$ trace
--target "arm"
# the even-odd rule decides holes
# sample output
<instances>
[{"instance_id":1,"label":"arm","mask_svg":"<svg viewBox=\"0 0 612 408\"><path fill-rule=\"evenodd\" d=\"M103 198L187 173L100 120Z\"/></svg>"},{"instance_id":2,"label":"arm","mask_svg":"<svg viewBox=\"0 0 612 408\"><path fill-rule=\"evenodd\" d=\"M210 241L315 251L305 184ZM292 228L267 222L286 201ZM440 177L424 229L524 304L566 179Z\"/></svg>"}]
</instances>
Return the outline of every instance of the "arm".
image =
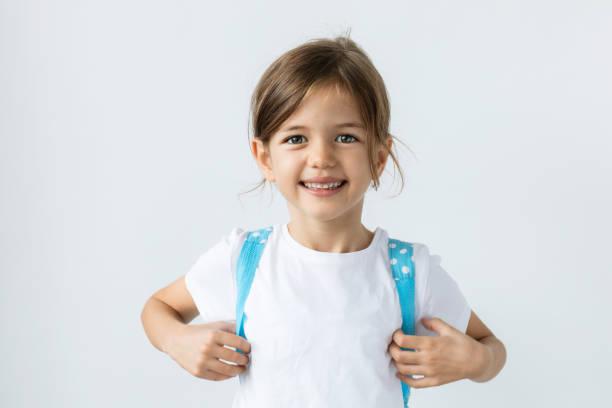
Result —
<instances>
[{"instance_id":1,"label":"arm","mask_svg":"<svg viewBox=\"0 0 612 408\"><path fill-rule=\"evenodd\" d=\"M141 318L144 329L151 343L159 350L167 354L169 345L173 337L186 325L178 313L171 307L162 301L154 297L150 297L146 303L141 314Z\"/></svg>"},{"instance_id":2,"label":"arm","mask_svg":"<svg viewBox=\"0 0 612 408\"><path fill-rule=\"evenodd\" d=\"M192 320L198 315L197 308L185 286L184 277L181 278L155 293L147 300L141 314L141 318L144 329L149 339L154 346L161 351L168 354L168 346L171 340Z\"/></svg>"},{"instance_id":3,"label":"arm","mask_svg":"<svg viewBox=\"0 0 612 408\"><path fill-rule=\"evenodd\" d=\"M506 358L506 351L504 346L478 317L472 310L466 333L466 334L478 342L482 347L480 348L479 357L475 359L476 364L472 367L467 376L471 380L479 383L488 381L496 376L501 370L505 364Z\"/></svg>"},{"instance_id":4,"label":"arm","mask_svg":"<svg viewBox=\"0 0 612 408\"><path fill-rule=\"evenodd\" d=\"M215 322L199 325L189 325L188 323L199 314L196 306L185 285L184 276L168 286L152 295L146 303L141 314L142 323L149 339L154 346L168 355L191 374L199 378L217 381L231 378L245 371L249 361L250 345L245 339L235 334L235 324L231 322ZM225 346L241 350L242 354Z\"/></svg>"}]
</instances>

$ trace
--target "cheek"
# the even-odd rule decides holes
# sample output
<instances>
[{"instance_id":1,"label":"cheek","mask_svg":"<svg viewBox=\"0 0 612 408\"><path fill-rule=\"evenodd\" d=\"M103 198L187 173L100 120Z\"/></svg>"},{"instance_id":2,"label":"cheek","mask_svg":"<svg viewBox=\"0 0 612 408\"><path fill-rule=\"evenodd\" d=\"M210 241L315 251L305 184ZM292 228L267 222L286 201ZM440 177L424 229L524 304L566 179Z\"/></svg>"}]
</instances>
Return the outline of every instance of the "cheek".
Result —
<instances>
[{"instance_id":1,"label":"cheek","mask_svg":"<svg viewBox=\"0 0 612 408\"><path fill-rule=\"evenodd\" d=\"M352 174L354 179L358 180L362 180L364 183L371 178L368 157L363 155L357 155L350 160L350 161L346 163L347 174Z\"/></svg>"},{"instance_id":2,"label":"cheek","mask_svg":"<svg viewBox=\"0 0 612 408\"><path fill-rule=\"evenodd\" d=\"M294 184L299 181L300 173L299 161L287 159L277 161L275 168L275 172L279 180L282 180L282 184Z\"/></svg>"}]
</instances>

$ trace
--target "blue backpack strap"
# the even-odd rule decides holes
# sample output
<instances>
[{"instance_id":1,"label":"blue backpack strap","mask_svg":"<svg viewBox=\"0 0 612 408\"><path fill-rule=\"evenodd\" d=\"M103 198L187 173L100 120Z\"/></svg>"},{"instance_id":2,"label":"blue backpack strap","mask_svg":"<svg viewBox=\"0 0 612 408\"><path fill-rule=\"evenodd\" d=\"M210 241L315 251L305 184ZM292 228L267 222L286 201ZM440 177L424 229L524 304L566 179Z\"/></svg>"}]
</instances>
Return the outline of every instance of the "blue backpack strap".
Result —
<instances>
[{"instance_id":1,"label":"blue backpack strap","mask_svg":"<svg viewBox=\"0 0 612 408\"><path fill-rule=\"evenodd\" d=\"M244 308L246 300L250 291L254 276L269 235L273 228L269 227L249 232L244 242L237 262L236 271L236 288L237 292L236 315L236 334L246 339L244 331ZM235 350L244 354L243 350L237 349ZM242 375L239 376L240 383L242 383Z\"/></svg>"},{"instance_id":2,"label":"blue backpack strap","mask_svg":"<svg viewBox=\"0 0 612 408\"><path fill-rule=\"evenodd\" d=\"M389 257L392 271L398 292L401 309L402 319L402 330L404 334L415 335L415 271L413 253L413 246L411 243L389 238L388 242L389 250ZM404 403L404 407L408 408L408 402L410 395L410 386L401 381ZM402 350L416 351L414 349L401 347Z\"/></svg>"}]
</instances>

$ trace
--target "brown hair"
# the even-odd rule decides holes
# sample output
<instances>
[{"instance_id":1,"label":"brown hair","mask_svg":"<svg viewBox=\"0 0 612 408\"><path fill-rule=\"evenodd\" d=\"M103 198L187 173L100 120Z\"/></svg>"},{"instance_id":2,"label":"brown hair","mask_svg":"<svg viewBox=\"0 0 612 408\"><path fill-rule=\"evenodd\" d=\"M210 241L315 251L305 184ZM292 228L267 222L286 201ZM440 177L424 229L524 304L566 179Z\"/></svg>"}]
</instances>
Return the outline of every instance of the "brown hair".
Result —
<instances>
[{"instance_id":1,"label":"brown hair","mask_svg":"<svg viewBox=\"0 0 612 408\"><path fill-rule=\"evenodd\" d=\"M385 85L382 78L367 55L350 37L350 33L333 39L323 38L312 39L295 48L288 51L275 60L262 75L252 95L251 105L253 137L262 141L264 146L268 146L270 138L313 90L331 86L349 93L355 98L366 129L370 172L372 176L374 189L378 190L379 180L376 170L376 148L382 144L389 153L399 171L403 189L404 177L396 156L383 142L389 136L403 144L400 140L388 132L390 117L390 106ZM247 192L252 191L265 184L267 180L263 178L256 186Z\"/></svg>"}]
</instances>

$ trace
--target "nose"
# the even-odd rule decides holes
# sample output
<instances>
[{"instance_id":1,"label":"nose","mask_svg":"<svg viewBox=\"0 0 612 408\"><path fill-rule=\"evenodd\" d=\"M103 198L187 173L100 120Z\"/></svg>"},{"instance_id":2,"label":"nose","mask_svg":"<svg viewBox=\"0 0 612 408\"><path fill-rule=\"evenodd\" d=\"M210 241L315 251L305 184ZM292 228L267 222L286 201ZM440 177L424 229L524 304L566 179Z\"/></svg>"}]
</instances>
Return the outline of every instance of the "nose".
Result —
<instances>
[{"instance_id":1,"label":"nose","mask_svg":"<svg viewBox=\"0 0 612 408\"><path fill-rule=\"evenodd\" d=\"M318 140L320 141L311 144L311 149L309 153L308 163L311 167L320 168L333 167L336 161L335 159L334 146L324 140Z\"/></svg>"}]
</instances>

